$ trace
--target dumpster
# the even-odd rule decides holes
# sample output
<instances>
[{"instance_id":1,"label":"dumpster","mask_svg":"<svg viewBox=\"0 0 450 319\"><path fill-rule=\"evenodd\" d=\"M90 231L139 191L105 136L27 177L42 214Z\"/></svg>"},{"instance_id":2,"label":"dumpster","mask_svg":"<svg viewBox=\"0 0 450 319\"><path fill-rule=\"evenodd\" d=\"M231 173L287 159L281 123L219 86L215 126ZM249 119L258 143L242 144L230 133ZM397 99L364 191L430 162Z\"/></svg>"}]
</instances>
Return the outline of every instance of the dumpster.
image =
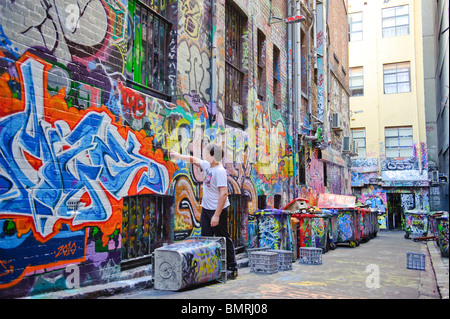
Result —
<instances>
[{"instance_id":1,"label":"dumpster","mask_svg":"<svg viewBox=\"0 0 450 319\"><path fill-rule=\"evenodd\" d=\"M358 232L359 224L357 218L357 211L354 209L338 209L338 233L337 244L342 243L348 243L350 247L354 248L360 244L359 239L360 237Z\"/></svg>"},{"instance_id":2,"label":"dumpster","mask_svg":"<svg viewBox=\"0 0 450 319\"><path fill-rule=\"evenodd\" d=\"M364 243L365 242L369 241L371 238L371 227L372 229L371 220L371 213L369 208L367 207L358 207L357 209L359 213L360 229L360 241Z\"/></svg>"},{"instance_id":3,"label":"dumpster","mask_svg":"<svg viewBox=\"0 0 450 319\"><path fill-rule=\"evenodd\" d=\"M153 276L155 289L175 291L203 283L215 280L222 282L226 282L227 275L226 264L226 241L224 237L188 237L184 241L162 247L155 249L153 256Z\"/></svg>"},{"instance_id":4,"label":"dumpster","mask_svg":"<svg viewBox=\"0 0 450 319\"><path fill-rule=\"evenodd\" d=\"M337 230L336 244L343 243L348 243L351 247L355 247L359 245L360 237L360 223L358 217L358 211L355 209L356 197L352 196L320 193L317 206L321 209L335 209L337 212L336 220Z\"/></svg>"},{"instance_id":5,"label":"dumpster","mask_svg":"<svg viewBox=\"0 0 450 319\"><path fill-rule=\"evenodd\" d=\"M249 214L248 217L248 249L252 249L258 247L259 238L258 240L258 228L257 219L255 215Z\"/></svg>"},{"instance_id":6,"label":"dumpster","mask_svg":"<svg viewBox=\"0 0 450 319\"><path fill-rule=\"evenodd\" d=\"M267 247L278 250L293 250L293 235L290 218L291 212L280 209L266 209L262 210L258 210L255 214L257 216L258 234L258 247Z\"/></svg>"},{"instance_id":7,"label":"dumpster","mask_svg":"<svg viewBox=\"0 0 450 319\"><path fill-rule=\"evenodd\" d=\"M338 236L338 223L337 219L338 213L336 209L323 209L323 213L328 215L329 217L328 230L328 249L334 250L336 247L337 240Z\"/></svg>"},{"instance_id":8,"label":"dumpster","mask_svg":"<svg viewBox=\"0 0 450 319\"><path fill-rule=\"evenodd\" d=\"M448 216L448 212L445 214L440 215L442 216L436 217L436 221L438 232L438 241L439 247L441 251L441 255L448 258L449 256L449 233Z\"/></svg>"},{"instance_id":9,"label":"dumpster","mask_svg":"<svg viewBox=\"0 0 450 319\"><path fill-rule=\"evenodd\" d=\"M326 252L328 249L328 231L329 219L330 215L319 212L315 212L313 213L307 213L293 214L292 216L299 220L298 247L307 247L322 248L323 252Z\"/></svg>"},{"instance_id":10,"label":"dumpster","mask_svg":"<svg viewBox=\"0 0 450 319\"><path fill-rule=\"evenodd\" d=\"M427 235L428 229L428 212L424 210L407 210L404 212L405 232L406 232L404 236L407 239L412 238L423 237Z\"/></svg>"},{"instance_id":11,"label":"dumpster","mask_svg":"<svg viewBox=\"0 0 450 319\"><path fill-rule=\"evenodd\" d=\"M438 225L437 218L440 217L446 213L445 211L433 211L429 213L429 230L438 240L439 236Z\"/></svg>"},{"instance_id":12,"label":"dumpster","mask_svg":"<svg viewBox=\"0 0 450 319\"><path fill-rule=\"evenodd\" d=\"M371 238L375 238L376 237L379 230L379 226L378 217L380 213L378 209L376 208L370 208L370 234Z\"/></svg>"}]
</instances>

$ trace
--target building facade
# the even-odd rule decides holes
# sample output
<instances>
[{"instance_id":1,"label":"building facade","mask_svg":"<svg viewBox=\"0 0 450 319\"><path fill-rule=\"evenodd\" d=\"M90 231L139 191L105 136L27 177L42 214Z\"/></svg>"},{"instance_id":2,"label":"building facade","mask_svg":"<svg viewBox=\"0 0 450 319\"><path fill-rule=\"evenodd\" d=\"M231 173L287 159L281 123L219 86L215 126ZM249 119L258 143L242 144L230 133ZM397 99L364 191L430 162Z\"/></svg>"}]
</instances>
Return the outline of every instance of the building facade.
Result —
<instances>
[{"instance_id":1,"label":"building facade","mask_svg":"<svg viewBox=\"0 0 450 319\"><path fill-rule=\"evenodd\" d=\"M445 210L449 210L449 191L448 187L449 161L449 145L448 86L449 61L448 50L448 29L449 25L448 20L448 1L439 1L427 4L423 1L423 10L422 12L423 24L425 95L425 103L428 158L430 181L430 210L434 211Z\"/></svg>"},{"instance_id":2,"label":"building facade","mask_svg":"<svg viewBox=\"0 0 450 319\"><path fill-rule=\"evenodd\" d=\"M406 0L404 1L349 1L349 48L350 56L351 124L353 140L358 142L358 156L353 159L352 178L353 190L361 203L370 203L384 212L381 226L389 229L402 227L401 213L408 209L430 209L429 196L429 167L425 112L424 71L423 39L422 34L422 1Z\"/></svg>"},{"instance_id":3,"label":"building facade","mask_svg":"<svg viewBox=\"0 0 450 319\"><path fill-rule=\"evenodd\" d=\"M229 228L238 251L248 246L248 217L258 209L284 206L296 196L307 197L314 206L320 193L350 194L348 155L341 155L342 131L349 133L348 123L332 129L333 113L348 112L348 65L345 41L339 41L340 32L331 32L332 28L347 24L347 1L219 0L158 1L154 0L35 1L1 1L0 11L0 297L15 297L105 283L119 279L121 270L149 263L154 248L200 234L200 221L203 173L192 165L168 158L169 150L201 157L203 146L210 142L221 143L225 152L223 164L228 173L228 189L230 196Z\"/></svg>"}]
</instances>

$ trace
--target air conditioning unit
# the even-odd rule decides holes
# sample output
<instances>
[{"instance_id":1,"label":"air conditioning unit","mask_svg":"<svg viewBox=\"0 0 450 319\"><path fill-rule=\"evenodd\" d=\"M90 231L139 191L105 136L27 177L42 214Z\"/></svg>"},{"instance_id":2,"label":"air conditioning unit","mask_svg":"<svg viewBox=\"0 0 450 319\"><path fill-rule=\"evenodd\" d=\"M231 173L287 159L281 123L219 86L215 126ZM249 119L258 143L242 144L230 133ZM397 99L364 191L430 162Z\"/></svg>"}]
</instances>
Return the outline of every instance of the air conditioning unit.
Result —
<instances>
[{"instance_id":1,"label":"air conditioning unit","mask_svg":"<svg viewBox=\"0 0 450 319\"><path fill-rule=\"evenodd\" d=\"M332 115L332 129L335 130L342 130L341 125L341 114L337 112L333 112Z\"/></svg>"},{"instance_id":2,"label":"air conditioning unit","mask_svg":"<svg viewBox=\"0 0 450 319\"><path fill-rule=\"evenodd\" d=\"M342 142L342 151L340 151L344 154L349 154L351 151L351 137L349 136L344 136Z\"/></svg>"},{"instance_id":3,"label":"air conditioning unit","mask_svg":"<svg viewBox=\"0 0 450 319\"><path fill-rule=\"evenodd\" d=\"M436 169L435 171L430 171L430 179L432 183L439 183L439 173Z\"/></svg>"},{"instance_id":4,"label":"air conditioning unit","mask_svg":"<svg viewBox=\"0 0 450 319\"><path fill-rule=\"evenodd\" d=\"M358 141L355 141L354 139L352 147L352 151L351 155L353 156L357 156L358 154L358 150L359 146Z\"/></svg>"}]
</instances>

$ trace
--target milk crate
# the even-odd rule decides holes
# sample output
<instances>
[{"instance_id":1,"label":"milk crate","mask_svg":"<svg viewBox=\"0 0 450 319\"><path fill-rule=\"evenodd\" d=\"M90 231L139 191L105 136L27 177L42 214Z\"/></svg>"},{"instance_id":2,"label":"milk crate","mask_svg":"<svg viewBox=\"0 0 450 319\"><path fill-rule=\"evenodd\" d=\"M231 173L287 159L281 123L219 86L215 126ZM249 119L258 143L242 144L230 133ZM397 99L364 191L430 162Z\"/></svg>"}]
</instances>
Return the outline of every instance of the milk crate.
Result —
<instances>
[{"instance_id":1,"label":"milk crate","mask_svg":"<svg viewBox=\"0 0 450 319\"><path fill-rule=\"evenodd\" d=\"M300 247L299 252L299 263L306 264L322 264L322 255L323 251L322 248L306 247Z\"/></svg>"},{"instance_id":2,"label":"milk crate","mask_svg":"<svg viewBox=\"0 0 450 319\"><path fill-rule=\"evenodd\" d=\"M407 269L424 270L425 270L425 254L419 253L415 253L407 252Z\"/></svg>"},{"instance_id":3,"label":"milk crate","mask_svg":"<svg viewBox=\"0 0 450 319\"><path fill-rule=\"evenodd\" d=\"M255 252L263 252L267 251L271 249L270 247L264 247L260 248L255 248L249 249L247 250L248 256L248 264L250 267L252 260L252 253Z\"/></svg>"},{"instance_id":4,"label":"milk crate","mask_svg":"<svg viewBox=\"0 0 450 319\"><path fill-rule=\"evenodd\" d=\"M251 257L250 268L250 272L270 274L278 272L278 254L273 252L263 251L258 252L250 252Z\"/></svg>"},{"instance_id":5,"label":"milk crate","mask_svg":"<svg viewBox=\"0 0 450 319\"><path fill-rule=\"evenodd\" d=\"M278 254L278 270L292 270L292 251L286 250L268 250L268 252L274 252Z\"/></svg>"}]
</instances>

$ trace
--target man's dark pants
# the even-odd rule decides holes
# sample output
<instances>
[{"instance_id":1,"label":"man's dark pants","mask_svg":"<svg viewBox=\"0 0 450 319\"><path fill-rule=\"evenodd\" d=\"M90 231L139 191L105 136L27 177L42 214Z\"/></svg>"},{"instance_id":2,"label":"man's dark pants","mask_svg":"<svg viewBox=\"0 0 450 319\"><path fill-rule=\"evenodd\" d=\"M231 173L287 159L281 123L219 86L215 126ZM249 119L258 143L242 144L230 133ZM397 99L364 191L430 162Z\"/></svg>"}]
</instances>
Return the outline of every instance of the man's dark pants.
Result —
<instances>
[{"instance_id":1,"label":"man's dark pants","mask_svg":"<svg viewBox=\"0 0 450 319\"><path fill-rule=\"evenodd\" d=\"M206 236L210 237L214 235L218 237L226 237L227 265L227 269L235 269L237 265L235 256L234 245L232 241L231 237L227 229L228 207L223 209L219 219L219 223L216 227L211 227L210 223L213 216L216 210L209 210L202 207L201 220L201 236Z\"/></svg>"}]
</instances>

